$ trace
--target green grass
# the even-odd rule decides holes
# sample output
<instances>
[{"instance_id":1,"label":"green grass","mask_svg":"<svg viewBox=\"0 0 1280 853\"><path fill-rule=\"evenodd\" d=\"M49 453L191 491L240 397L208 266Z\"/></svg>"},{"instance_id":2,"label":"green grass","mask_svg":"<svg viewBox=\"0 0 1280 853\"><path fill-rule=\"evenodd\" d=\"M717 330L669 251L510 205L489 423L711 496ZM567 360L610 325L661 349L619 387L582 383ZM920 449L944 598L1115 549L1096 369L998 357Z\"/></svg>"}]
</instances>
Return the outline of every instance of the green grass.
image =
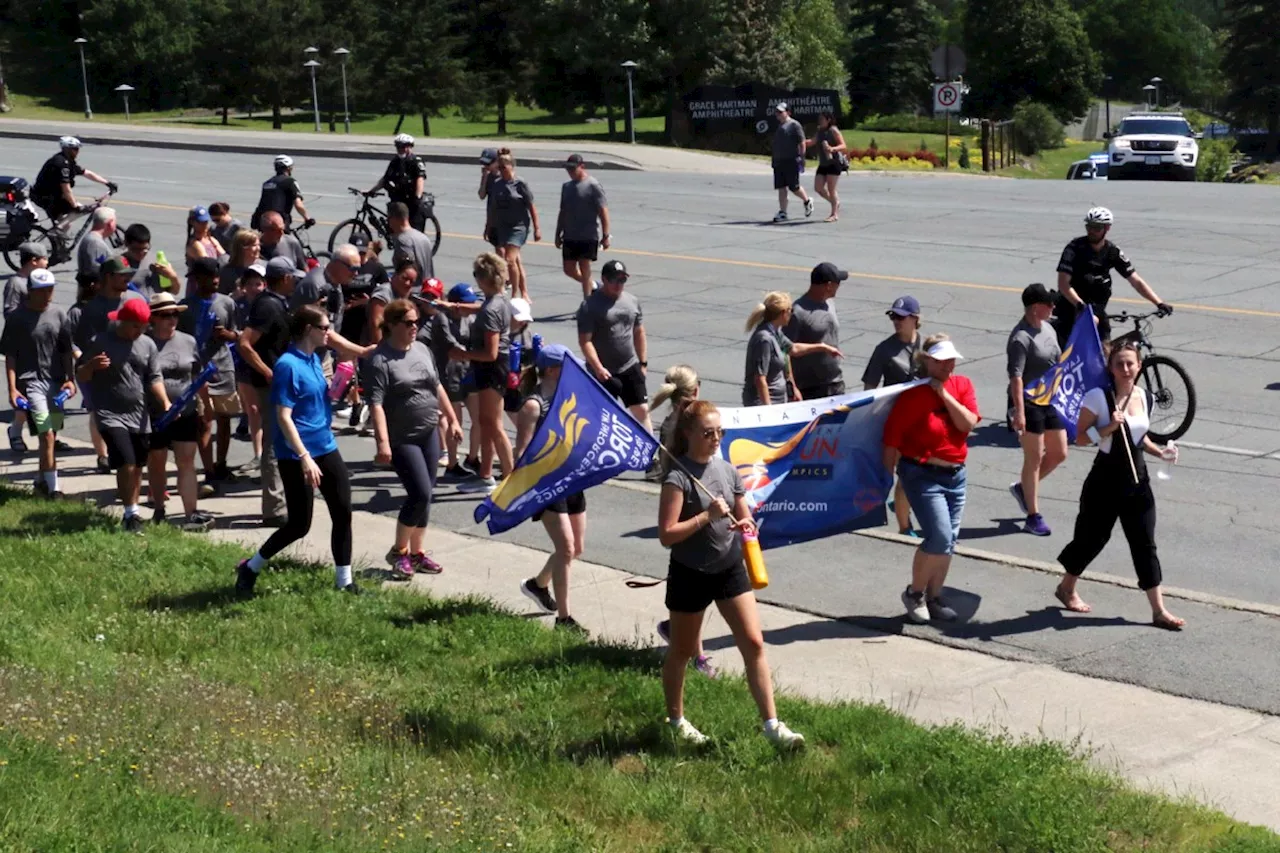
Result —
<instances>
[{"instance_id":1,"label":"green grass","mask_svg":"<svg viewBox=\"0 0 1280 853\"><path fill-rule=\"evenodd\" d=\"M996 173L1007 177L1064 180L1071 164L1079 160L1087 159L1089 155L1105 149L1105 143L1068 140L1063 148L1044 151L1030 159L1030 168L1020 165L1008 167ZM980 151L978 157L980 162Z\"/></svg>"},{"instance_id":2,"label":"green grass","mask_svg":"<svg viewBox=\"0 0 1280 853\"><path fill-rule=\"evenodd\" d=\"M693 679L687 685L690 715L718 744L703 753L676 748L662 726L658 652L584 642L473 600L436 600L391 590L356 598L332 592L330 570L290 563L261 577L258 598L242 603L227 595L239 549L157 528L135 538L81 504L47 504L0 489L0 565L5 566L0 629L0 851L225 851L511 850L526 851L1027 851L1278 851L1280 839L1204 809L1132 792L1055 745L984 737L955 728L926 729L882 708L781 699L782 716L810 738L807 753L781 757L763 739L742 681Z\"/></svg>"}]
</instances>

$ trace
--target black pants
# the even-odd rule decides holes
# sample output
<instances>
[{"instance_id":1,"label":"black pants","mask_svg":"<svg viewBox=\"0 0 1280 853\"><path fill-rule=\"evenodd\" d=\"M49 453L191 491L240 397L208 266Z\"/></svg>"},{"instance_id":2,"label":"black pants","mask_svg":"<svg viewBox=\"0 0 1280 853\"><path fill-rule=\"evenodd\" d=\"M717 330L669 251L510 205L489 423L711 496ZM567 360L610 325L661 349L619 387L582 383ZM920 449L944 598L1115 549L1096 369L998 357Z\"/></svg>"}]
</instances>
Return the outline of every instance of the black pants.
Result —
<instances>
[{"instance_id":1,"label":"black pants","mask_svg":"<svg viewBox=\"0 0 1280 853\"><path fill-rule=\"evenodd\" d=\"M427 436L415 442L402 444L392 448L392 464L406 492L406 499L398 514L398 521L409 528L423 528L427 526L433 490L436 483L440 453L437 431L433 428Z\"/></svg>"},{"instance_id":2,"label":"black pants","mask_svg":"<svg viewBox=\"0 0 1280 853\"><path fill-rule=\"evenodd\" d=\"M352 521L352 504L349 474L339 451L335 451L314 459L321 472L319 490L328 508L332 524L331 545L335 566L350 566L353 546ZM314 505L314 489L305 482L301 460L278 459L278 464L285 495L287 522L274 532L260 550L262 557L269 559L309 533L312 524Z\"/></svg>"},{"instance_id":3,"label":"black pants","mask_svg":"<svg viewBox=\"0 0 1280 853\"><path fill-rule=\"evenodd\" d=\"M1140 588L1147 591L1162 584L1162 571L1154 538L1156 519L1155 500L1143 465L1139 470L1141 485L1134 486L1125 460L1123 469L1112 465L1095 464L1083 486L1073 539L1057 558L1069 575L1079 576L1101 552L1110 539L1115 524L1118 519L1128 542ZM1140 454L1142 449L1136 448L1133 453Z\"/></svg>"}]
</instances>

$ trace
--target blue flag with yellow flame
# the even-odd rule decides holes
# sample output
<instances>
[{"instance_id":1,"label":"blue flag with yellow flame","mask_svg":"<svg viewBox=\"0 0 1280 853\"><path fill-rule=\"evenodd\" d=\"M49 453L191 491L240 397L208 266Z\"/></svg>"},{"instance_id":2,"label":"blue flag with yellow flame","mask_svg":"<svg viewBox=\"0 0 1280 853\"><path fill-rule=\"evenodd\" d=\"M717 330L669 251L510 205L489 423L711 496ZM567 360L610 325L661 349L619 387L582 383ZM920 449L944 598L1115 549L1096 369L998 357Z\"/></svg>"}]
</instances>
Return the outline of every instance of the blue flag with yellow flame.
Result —
<instances>
[{"instance_id":1,"label":"blue flag with yellow flame","mask_svg":"<svg viewBox=\"0 0 1280 853\"><path fill-rule=\"evenodd\" d=\"M1065 424L1069 442L1075 443L1080 410L1086 392L1107 383L1106 362L1091 306L1087 306L1076 319L1067 343L1057 363L1035 382L1023 389L1027 400L1037 405L1050 405L1057 412Z\"/></svg>"},{"instance_id":2,"label":"blue flag with yellow flame","mask_svg":"<svg viewBox=\"0 0 1280 853\"><path fill-rule=\"evenodd\" d=\"M658 449L658 442L573 357L564 358L560 379L547 413L511 472L474 511L475 522L487 521L488 531L493 535L511 529L554 502L608 480L625 471L645 471Z\"/></svg>"}]
</instances>

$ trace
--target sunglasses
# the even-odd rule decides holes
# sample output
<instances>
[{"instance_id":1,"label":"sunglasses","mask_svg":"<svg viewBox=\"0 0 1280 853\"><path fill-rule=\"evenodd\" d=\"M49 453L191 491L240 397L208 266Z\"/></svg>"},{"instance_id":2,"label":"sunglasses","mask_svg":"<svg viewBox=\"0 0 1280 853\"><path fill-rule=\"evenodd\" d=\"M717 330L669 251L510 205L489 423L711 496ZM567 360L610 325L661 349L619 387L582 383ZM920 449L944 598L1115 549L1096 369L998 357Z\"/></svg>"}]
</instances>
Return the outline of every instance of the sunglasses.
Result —
<instances>
[{"instance_id":1,"label":"sunglasses","mask_svg":"<svg viewBox=\"0 0 1280 853\"><path fill-rule=\"evenodd\" d=\"M399 325L416 328L418 324L418 320L415 318L411 319L407 317L398 322L398 326Z\"/></svg>"},{"instance_id":2,"label":"sunglasses","mask_svg":"<svg viewBox=\"0 0 1280 853\"><path fill-rule=\"evenodd\" d=\"M722 438L724 434L724 428L704 428L702 431L702 437L706 439L717 438Z\"/></svg>"},{"instance_id":3,"label":"sunglasses","mask_svg":"<svg viewBox=\"0 0 1280 853\"><path fill-rule=\"evenodd\" d=\"M315 329L324 332L330 332L332 328L331 324L327 323L323 325L316 325L312 327Z\"/></svg>"},{"instance_id":4,"label":"sunglasses","mask_svg":"<svg viewBox=\"0 0 1280 853\"><path fill-rule=\"evenodd\" d=\"M1102 231L1107 230L1110 226L1099 224L1091 224L1086 226L1086 230L1091 232Z\"/></svg>"}]
</instances>

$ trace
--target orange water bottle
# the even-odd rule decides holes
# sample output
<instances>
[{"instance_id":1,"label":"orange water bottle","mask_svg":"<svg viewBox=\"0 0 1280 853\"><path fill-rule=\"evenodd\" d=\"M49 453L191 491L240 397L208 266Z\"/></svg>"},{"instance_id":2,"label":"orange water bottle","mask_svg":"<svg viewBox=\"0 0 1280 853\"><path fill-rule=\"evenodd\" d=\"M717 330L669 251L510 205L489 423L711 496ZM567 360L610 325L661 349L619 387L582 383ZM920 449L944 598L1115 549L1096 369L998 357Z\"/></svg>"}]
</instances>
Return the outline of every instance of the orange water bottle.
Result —
<instances>
[{"instance_id":1,"label":"orange water bottle","mask_svg":"<svg viewBox=\"0 0 1280 853\"><path fill-rule=\"evenodd\" d=\"M759 590L768 586L769 580L757 534L755 530L743 530L742 535L744 561L753 589Z\"/></svg>"}]
</instances>

